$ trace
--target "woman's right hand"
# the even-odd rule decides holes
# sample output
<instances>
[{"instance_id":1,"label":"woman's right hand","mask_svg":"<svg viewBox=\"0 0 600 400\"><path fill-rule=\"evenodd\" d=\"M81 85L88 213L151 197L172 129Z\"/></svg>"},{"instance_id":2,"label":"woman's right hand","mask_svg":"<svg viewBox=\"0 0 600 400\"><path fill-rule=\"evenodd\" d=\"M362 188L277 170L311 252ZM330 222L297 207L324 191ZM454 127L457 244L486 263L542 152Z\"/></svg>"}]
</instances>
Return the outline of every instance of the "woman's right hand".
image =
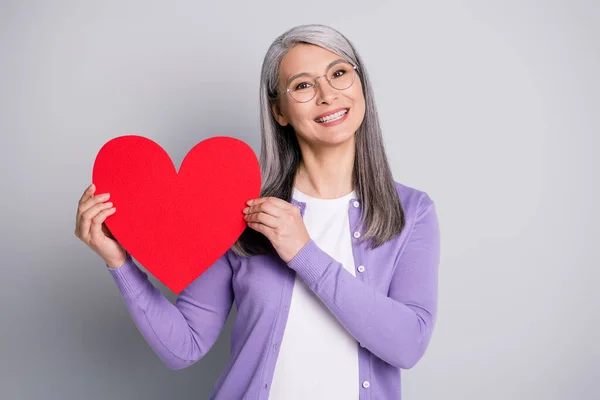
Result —
<instances>
[{"instance_id":1,"label":"woman's right hand","mask_svg":"<svg viewBox=\"0 0 600 400\"><path fill-rule=\"evenodd\" d=\"M115 213L116 209L111 202L107 202L110 194L106 193L94 196L95 189L95 185L91 184L84 192L79 201L78 206L76 220L75 235L101 257L110 268L115 268L124 264L126 257L126 251L115 239L104 223L107 217Z\"/></svg>"}]
</instances>

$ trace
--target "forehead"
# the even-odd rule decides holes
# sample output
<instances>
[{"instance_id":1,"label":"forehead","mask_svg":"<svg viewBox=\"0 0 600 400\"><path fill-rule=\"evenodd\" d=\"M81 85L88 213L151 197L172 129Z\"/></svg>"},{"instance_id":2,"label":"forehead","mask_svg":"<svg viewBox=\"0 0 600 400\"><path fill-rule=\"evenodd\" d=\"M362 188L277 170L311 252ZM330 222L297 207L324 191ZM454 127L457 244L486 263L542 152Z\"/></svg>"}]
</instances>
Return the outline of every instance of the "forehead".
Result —
<instances>
[{"instance_id":1,"label":"forehead","mask_svg":"<svg viewBox=\"0 0 600 400\"><path fill-rule=\"evenodd\" d=\"M295 74L306 73L317 75L323 73L328 64L334 60L344 58L339 55L321 47L307 44L296 44L283 58L280 65L279 78L284 81Z\"/></svg>"}]
</instances>

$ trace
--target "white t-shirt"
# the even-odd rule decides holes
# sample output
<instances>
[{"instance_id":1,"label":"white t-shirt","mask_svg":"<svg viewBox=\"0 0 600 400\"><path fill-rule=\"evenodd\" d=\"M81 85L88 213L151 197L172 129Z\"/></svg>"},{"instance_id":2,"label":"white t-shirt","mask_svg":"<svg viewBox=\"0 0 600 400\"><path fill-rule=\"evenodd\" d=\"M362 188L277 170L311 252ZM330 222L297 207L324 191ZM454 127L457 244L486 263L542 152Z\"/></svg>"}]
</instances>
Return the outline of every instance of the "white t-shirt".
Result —
<instances>
[{"instance_id":1,"label":"white t-shirt","mask_svg":"<svg viewBox=\"0 0 600 400\"><path fill-rule=\"evenodd\" d=\"M296 276L288 318L276 365L269 400L327 400L338 399L351 400L359 398L358 342L350 335L336 318L300 277ZM356 276L352 249L349 216L350 199L356 196L354 191L340 198L334 199L319 199L311 197L294 188L293 197L297 200L306 203L304 222L310 236L320 248L342 264L346 270Z\"/></svg>"}]
</instances>

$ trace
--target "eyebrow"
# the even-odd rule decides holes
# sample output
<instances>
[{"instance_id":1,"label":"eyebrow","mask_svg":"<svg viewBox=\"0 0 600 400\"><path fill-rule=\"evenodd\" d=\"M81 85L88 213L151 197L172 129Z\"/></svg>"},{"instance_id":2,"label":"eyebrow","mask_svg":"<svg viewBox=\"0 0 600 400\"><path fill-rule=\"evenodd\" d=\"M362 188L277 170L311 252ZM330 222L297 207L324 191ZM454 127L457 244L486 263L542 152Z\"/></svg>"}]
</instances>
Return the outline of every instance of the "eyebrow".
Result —
<instances>
[{"instance_id":1,"label":"eyebrow","mask_svg":"<svg viewBox=\"0 0 600 400\"><path fill-rule=\"evenodd\" d=\"M286 81L286 87L295 79L302 76L310 76L312 75L306 72L302 72L294 75ZM324 71L326 71L335 64L343 62L347 62L347 60L340 58L335 60L328 64Z\"/></svg>"}]
</instances>

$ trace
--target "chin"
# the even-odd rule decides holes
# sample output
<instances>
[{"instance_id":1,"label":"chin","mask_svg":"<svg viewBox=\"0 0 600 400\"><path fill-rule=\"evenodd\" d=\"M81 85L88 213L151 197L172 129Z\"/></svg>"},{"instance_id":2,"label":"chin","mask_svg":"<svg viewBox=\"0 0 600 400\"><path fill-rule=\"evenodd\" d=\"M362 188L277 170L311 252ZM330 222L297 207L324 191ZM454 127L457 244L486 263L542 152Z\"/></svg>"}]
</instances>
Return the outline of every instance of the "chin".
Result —
<instances>
[{"instance_id":1,"label":"chin","mask_svg":"<svg viewBox=\"0 0 600 400\"><path fill-rule=\"evenodd\" d=\"M321 143L331 146L335 146L345 144L354 141L355 137L354 133L348 130L341 130L326 136L320 136L319 138Z\"/></svg>"}]
</instances>

